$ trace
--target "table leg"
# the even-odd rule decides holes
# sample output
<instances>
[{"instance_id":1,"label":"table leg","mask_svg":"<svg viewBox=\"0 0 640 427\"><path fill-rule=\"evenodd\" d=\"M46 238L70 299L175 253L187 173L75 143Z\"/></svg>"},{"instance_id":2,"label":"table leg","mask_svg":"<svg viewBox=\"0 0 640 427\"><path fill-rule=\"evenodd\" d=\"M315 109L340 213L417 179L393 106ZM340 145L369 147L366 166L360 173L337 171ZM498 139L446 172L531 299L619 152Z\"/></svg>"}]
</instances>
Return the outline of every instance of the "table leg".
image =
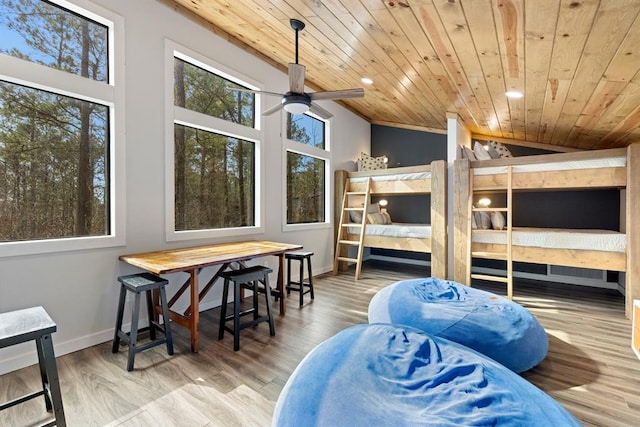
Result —
<instances>
[{"instance_id":1,"label":"table leg","mask_svg":"<svg viewBox=\"0 0 640 427\"><path fill-rule=\"evenodd\" d=\"M191 307L191 314L189 320L189 327L191 335L191 349L195 354L199 349L199 334L198 330L199 320L199 287L198 274L197 270L190 270L190 279L191 287L190 291Z\"/></svg>"},{"instance_id":2,"label":"table leg","mask_svg":"<svg viewBox=\"0 0 640 427\"><path fill-rule=\"evenodd\" d=\"M284 254L278 254L278 264L277 283L276 287L279 292L280 300L279 299L280 305L280 313L284 315L286 312L286 293L284 287Z\"/></svg>"}]
</instances>

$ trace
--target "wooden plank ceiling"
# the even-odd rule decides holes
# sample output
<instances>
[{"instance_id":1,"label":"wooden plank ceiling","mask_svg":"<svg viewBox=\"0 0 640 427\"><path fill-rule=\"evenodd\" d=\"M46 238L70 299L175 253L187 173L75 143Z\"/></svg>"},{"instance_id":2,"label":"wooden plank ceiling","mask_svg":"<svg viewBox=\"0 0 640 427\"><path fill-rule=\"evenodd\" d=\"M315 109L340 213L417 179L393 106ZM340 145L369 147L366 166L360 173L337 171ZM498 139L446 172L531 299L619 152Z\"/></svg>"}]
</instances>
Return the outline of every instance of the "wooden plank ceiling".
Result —
<instances>
[{"instance_id":1,"label":"wooden plank ceiling","mask_svg":"<svg viewBox=\"0 0 640 427\"><path fill-rule=\"evenodd\" d=\"M290 17L302 20L307 26L300 34L300 63L307 66L306 83L312 90L331 90L365 87L365 98L340 102L374 123L446 131L446 113L457 113L474 136L556 145L567 148L594 149L625 146L640 139L640 1L636 0L223 0L159 0L207 26L213 31L284 70L289 62L294 62L294 33L289 24ZM525 93L522 99L510 99L504 95L509 89ZM370 77L374 84L362 85L361 77Z\"/></svg>"}]
</instances>

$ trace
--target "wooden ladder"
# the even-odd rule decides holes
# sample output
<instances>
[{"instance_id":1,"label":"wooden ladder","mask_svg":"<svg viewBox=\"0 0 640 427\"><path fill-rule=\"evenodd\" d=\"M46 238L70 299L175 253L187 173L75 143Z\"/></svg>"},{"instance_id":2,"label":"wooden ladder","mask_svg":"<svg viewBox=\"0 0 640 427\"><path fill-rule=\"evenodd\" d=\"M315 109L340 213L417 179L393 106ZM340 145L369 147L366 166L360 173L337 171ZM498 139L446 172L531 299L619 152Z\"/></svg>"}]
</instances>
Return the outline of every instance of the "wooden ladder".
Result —
<instances>
[{"instance_id":1,"label":"wooden ladder","mask_svg":"<svg viewBox=\"0 0 640 427\"><path fill-rule=\"evenodd\" d=\"M347 181L343 198L336 247L333 271L333 274L337 274L340 261L356 263L355 280L360 279L362 261L364 250L364 239L366 228L367 218L367 214L370 202L371 182L371 178L368 178L365 191L351 191L351 184ZM349 206L350 197L357 197L364 197L364 202L361 207ZM351 240L348 235L349 227L359 227L359 235L358 240ZM361 223L351 223L350 214L353 211L361 212ZM357 247L357 255L355 259L348 256L348 247Z\"/></svg>"},{"instance_id":2,"label":"wooden ladder","mask_svg":"<svg viewBox=\"0 0 640 427\"><path fill-rule=\"evenodd\" d=\"M504 252L490 252L470 251L469 270L469 278L474 279L505 283L507 286L507 295L509 299L513 299L513 271L512 248L512 167L508 166L506 173L506 181L507 181L505 190L507 200L506 207L502 208L478 207L473 207L473 197L469 198L470 217L476 212L505 212L506 243ZM473 274L470 272L473 258L493 259L506 261L506 276L500 276L484 274ZM486 232L502 232L491 230L473 230L472 228L471 233ZM471 195L474 195L473 184L473 177L471 177Z\"/></svg>"}]
</instances>

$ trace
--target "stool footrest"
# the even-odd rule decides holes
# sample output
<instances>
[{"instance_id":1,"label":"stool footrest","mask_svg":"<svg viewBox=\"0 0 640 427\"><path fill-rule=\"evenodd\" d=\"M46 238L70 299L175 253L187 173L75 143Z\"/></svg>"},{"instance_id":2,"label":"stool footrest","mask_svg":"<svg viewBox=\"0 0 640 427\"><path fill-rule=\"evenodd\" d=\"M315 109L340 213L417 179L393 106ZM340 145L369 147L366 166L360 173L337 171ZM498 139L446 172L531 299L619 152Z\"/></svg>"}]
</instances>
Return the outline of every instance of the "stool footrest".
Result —
<instances>
[{"instance_id":1,"label":"stool footrest","mask_svg":"<svg viewBox=\"0 0 640 427\"><path fill-rule=\"evenodd\" d=\"M30 400L36 398L45 394L45 390L40 390L22 396L6 402L1 404L0 405L0 411L14 406L19 404Z\"/></svg>"}]
</instances>

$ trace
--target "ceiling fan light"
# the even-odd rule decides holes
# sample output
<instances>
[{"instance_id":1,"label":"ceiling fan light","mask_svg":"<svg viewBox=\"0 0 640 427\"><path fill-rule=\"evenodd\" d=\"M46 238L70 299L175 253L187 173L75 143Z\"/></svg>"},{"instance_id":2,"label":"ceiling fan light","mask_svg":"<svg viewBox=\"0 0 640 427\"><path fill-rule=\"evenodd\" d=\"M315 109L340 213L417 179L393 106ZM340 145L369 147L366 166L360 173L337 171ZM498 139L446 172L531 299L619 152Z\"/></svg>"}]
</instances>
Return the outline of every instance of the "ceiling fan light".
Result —
<instances>
[{"instance_id":1,"label":"ceiling fan light","mask_svg":"<svg viewBox=\"0 0 640 427\"><path fill-rule=\"evenodd\" d=\"M309 98L303 95L292 94L284 97L282 101L283 106L286 111L292 114L303 114L309 110L310 106L310 102Z\"/></svg>"}]
</instances>

